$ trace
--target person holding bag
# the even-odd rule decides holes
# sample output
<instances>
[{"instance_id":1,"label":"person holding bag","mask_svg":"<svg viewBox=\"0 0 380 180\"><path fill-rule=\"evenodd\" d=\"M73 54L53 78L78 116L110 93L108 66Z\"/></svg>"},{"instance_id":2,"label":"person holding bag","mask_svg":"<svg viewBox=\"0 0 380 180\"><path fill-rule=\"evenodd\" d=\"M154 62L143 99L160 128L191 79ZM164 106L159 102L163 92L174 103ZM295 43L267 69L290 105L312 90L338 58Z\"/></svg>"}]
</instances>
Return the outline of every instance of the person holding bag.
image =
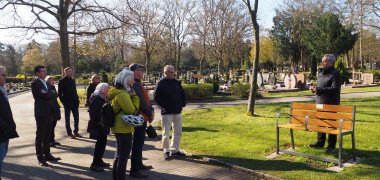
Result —
<instances>
[{"instance_id":1,"label":"person holding bag","mask_svg":"<svg viewBox=\"0 0 380 180\"><path fill-rule=\"evenodd\" d=\"M89 99L89 110L90 120L88 126L88 131L90 134L90 138L97 140L95 146L92 163L90 169L97 172L101 172L104 171L104 167L110 166L110 164L106 163L102 160L105 150L107 142L107 136L109 133L109 128L101 124L101 113L103 105L108 102L107 97L108 99L109 85L106 83L99 83L96 87Z\"/></svg>"},{"instance_id":2,"label":"person holding bag","mask_svg":"<svg viewBox=\"0 0 380 180\"><path fill-rule=\"evenodd\" d=\"M138 113L139 105L140 101L138 97L132 88L134 83L134 72L124 69L116 76L114 85L115 87L109 91L111 102L114 112L120 112L115 115L115 123L111 130L115 135L117 144L116 145L116 151L113 164L113 180L125 180L125 175L127 162L132 146L132 135L134 128L123 121L122 116L125 115L134 115Z\"/></svg>"}]
</instances>

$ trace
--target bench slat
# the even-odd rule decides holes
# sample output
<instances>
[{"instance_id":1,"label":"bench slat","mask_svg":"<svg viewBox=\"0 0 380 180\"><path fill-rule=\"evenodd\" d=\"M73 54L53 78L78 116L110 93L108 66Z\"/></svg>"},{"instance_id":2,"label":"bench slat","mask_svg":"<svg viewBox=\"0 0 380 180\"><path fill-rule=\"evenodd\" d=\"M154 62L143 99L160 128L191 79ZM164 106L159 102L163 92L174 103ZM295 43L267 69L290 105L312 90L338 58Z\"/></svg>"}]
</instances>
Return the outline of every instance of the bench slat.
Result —
<instances>
[{"instance_id":1,"label":"bench slat","mask_svg":"<svg viewBox=\"0 0 380 180\"><path fill-rule=\"evenodd\" d=\"M337 112L352 113L353 109L353 106L337 105L329 105L325 104L321 105L313 104L303 103L293 102L292 104L292 108L295 109L312 110L328 111L331 112ZM318 107L324 107L322 108L316 108Z\"/></svg>"},{"instance_id":2,"label":"bench slat","mask_svg":"<svg viewBox=\"0 0 380 180\"><path fill-rule=\"evenodd\" d=\"M335 113L329 112L311 111L307 111L299 109L292 109L291 113L293 117L294 116L308 116L311 118L316 117L314 118L326 119L337 120L341 119L348 120L352 120L352 118L353 118L351 113Z\"/></svg>"},{"instance_id":3,"label":"bench slat","mask_svg":"<svg viewBox=\"0 0 380 180\"><path fill-rule=\"evenodd\" d=\"M322 120L313 118L309 118L308 121L308 125L320 126L324 127L328 127L339 128L340 123L338 122L340 121L330 120ZM291 120L292 123L297 124L305 124L305 118L303 117L292 117ZM344 121L342 129L344 129L351 130L352 126L352 121Z\"/></svg>"},{"instance_id":4,"label":"bench slat","mask_svg":"<svg viewBox=\"0 0 380 180\"><path fill-rule=\"evenodd\" d=\"M315 126L308 126L308 130L307 131L317 132L329 134L334 134L338 135L339 134L339 130L338 129L328 128L321 127ZM305 130L305 127L303 125L299 124L285 124L283 125L279 125L280 128L294 129L297 130ZM347 134L349 132L353 132L350 130L342 130L342 133Z\"/></svg>"}]
</instances>

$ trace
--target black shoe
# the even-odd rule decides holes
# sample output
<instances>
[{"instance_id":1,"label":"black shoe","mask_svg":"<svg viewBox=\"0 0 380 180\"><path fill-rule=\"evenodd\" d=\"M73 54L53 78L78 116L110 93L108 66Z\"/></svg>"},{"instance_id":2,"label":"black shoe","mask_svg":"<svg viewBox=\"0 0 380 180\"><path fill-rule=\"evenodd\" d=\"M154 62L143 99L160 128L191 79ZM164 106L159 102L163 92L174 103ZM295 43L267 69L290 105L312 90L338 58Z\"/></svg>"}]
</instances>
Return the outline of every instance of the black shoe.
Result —
<instances>
[{"instance_id":1,"label":"black shoe","mask_svg":"<svg viewBox=\"0 0 380 180\"><path fill-rule=\"evenodd\" d=\"M169 159L169 154L170 156L169 152L165 152L164 155L164 159L167 160Z\"/></svg>"},{"instance_id":2,"label":"black shoe","mask_svg":"<svg viewBox=\"0 0 380 180\"><path fill-rule=\"evenodd\" d=\"M146 178L149 176L147 175L142 174L138 171L136 172L130 172L130 176L134 178Z\"/></svg>"},{"instance_id":3,"label":"black shoe","mask_svg":"<svg viewBox=\"0 0 380 180\"><path fill-rule=\"evenodd\" d=\"M326 154L330 154L334 152L335 150L335 148L333 147L327 147L327 149L325 151Z\"/></svg>"},{"instance_id":4,"label":"black shoe","mask_svg":"<svg viewBox=\"0 0 380 180\"><path fill-rule=\"evenodd\" d=\"M50 147L56 147L56 145L52 143L50 143Z\"/></svg>"},{"instance_id":5,"label":"black shoe","mask_svg":"<svg viewBox=\"0 0 380 180\"><path fill-rule=\"evenodd\" d=\"M38 161L39 165L42 166L47 167L50 165L44 160L40 160L42 161Z\"/></svg>"},{"instance_id":6,"label":"black shoe","mask_svg":"<svg viewBox=\"0 0 380 180\"><path fill-rule=\"evenodd\" d=\"M110 163L107 163L102 161L102 163L101 161L98 165L103 167L107 167L111 166Z\"/></svg>"},{"instance_id":7,"label":"black shoe","mask_svg":"<svg viewBox=\"0 0 380 180\"><path fill-rule=\"evenodd\" d=\"M55 157L51 155L47 155L49 156L45 156L45 160L48 161L58 161L62 159L59 157Z\"/></svg>"},{"instance_id":8,"label":"black shoe","mask_svg":"<svg viewBox=\"0 0 380 180\"><path fill-rule=\"evenodd\" d=\"M102 166L98 165L92 165L91 164L90 169L96 172L103 172L104 170L104 168Z\"/></svg>"},{"instance_id":9,"label":"black shoe","mask_svg":"<svg viewBox=\"0 0 380 180\"><path fill-rule=\"evenodd\" d=\"M138 167L140 168L138 169L143 170L152 169L154 168L150 165L142 165Z\"/></svg>"},{"instance_id":10,"label":"black shoe","mask_svg":"<svg viewBox=\"0 0 380 180\"><path fill-rule=\"evenodd\" d=\"M317 149L322 149L324 146L318 143L313 143L315 144L310 144L309 147Z\"/></svg>"},{"instance_id":11,"label":"black shoe","mask_svg":"<svg viewBox=\"0 0 380 180\"><path fill-rule=\"evenodd\" d=\"M56 145L62 145L58 142L55 141L51 142L51 144Z\"/></svg>"},{"instance_id":12,"label":"black shoe","mask_svg":"<svg viewBox=\"0 0 380 180\"><path fill-rule=\"evenodd\" d=\"M172 157L173 156L186 157L186 154L182 152L178 151L174 153L172 153Z\"/></svg>"},{"instance_id":13,"label":"black shoe","mask_svg":"<svg viewBox=\"0 0 380 180\"><path fill-rule=\"evenodd\" d=\"M72 139L76 139L76 138L73 134L69 134L68 137Z\"/></svg>"},{"instance_id":14,"label":"black shoe","mask_svg":"<svg viewBox=\"0 0 380 180\"><path fill-rule=\"evenodd\" d=\"M79 134L79 133L75 133L74 136L79 138L83 138L84 137Z\"/></svg>"}]
</instances>

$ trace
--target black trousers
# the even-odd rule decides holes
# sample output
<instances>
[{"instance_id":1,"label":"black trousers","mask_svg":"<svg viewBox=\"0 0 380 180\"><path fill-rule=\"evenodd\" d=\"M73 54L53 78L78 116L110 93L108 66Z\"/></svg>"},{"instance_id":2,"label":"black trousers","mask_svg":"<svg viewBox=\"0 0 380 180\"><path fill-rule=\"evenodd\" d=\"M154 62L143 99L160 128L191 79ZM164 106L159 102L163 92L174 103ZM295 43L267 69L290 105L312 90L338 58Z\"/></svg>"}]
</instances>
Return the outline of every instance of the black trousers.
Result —
<instances>
[{"instance_id":1,"label":"black trousers","mask_svg":"<svg viewBox=\"0 0 380 180\"><path fill-rule=\"evenodd\" d=\"M126 134L122 133L124 134L115 134L116 140L117 142L116 151L113 164L113 180L125 180L125 176L127 161L128 160L132 145L132 134L130 133Z\"/></svg>"},{"instance_id":2,"label":"black trousers","mask_svg":"<svg viewBox=\"0 0 380 180\"><path fill-rule=\"evenodd\" d=\"M331 148L335 148L337 140L337 135L329 134L328 139L328 147ZM318 133L317 137L317 141L319 145L324 146L326 138L326 134L324 133Z\"/></svg>"},{"instance_id":3,"label":"black trousers","mask_svg":"<svg viewBox=\"0 0 380 180\"><path fill-rule=\"evenodd\" d=\"M74 119L74 134L78 133L79 129L79 115L78 106L77 106L73 103L64 103L65 122L66 130L68 135L69 135L73 134L72 130L70 126L70 113L72 112Z\"/></svg>"},{"instance_id":4,"label":"black trousers","mask_svg":"<svg viewBox=\"0 0 380 180\"><path fill-rule=\"evenodd\" d=\"M53 142L55 142L55 129L57 122L57 120L53 120L52 123L52 127L50 140L51 144Z\"/></svg>"},{"instance_id":5,"label":"black trousers","mask_svg":"<svg viewBox=\"0 0 380 180\"><path fill-rule=\"evenodd\" d=\"M49 155L50 155L50 143L52 127L52 120L53 122L52 116L48 117L35 117L36 121L36 127L37 125L35 144L36 154L39 161L43 161L44 160L44 156Z\"/></svg>"},{"instance_id":6,"label":"black trousers","mask_svg":"<svg viewBox=\"0 0 380 180\"><path fill-rule=\"evenodd\" d=\"M96 142L94 152L92 165L98 165L102 162L103 162L102 158L103 158L107 142L107 134L99 134Z\"/></svg>"},{"instance_id":7,"label":"black trousers","mask_svg":"<svg viewBox=\"0 0 380 180\"><path fill-rule=\"evenodd\" d=\"M131 158L131 172L134 172L139 171L139 167L143 165L142 159L142 155L143 147L145 140L145 133L147 125L147 124L145 121L144 124L142 126L134 128L133 141L132 151Z\"/></svg>"}]
</instances>

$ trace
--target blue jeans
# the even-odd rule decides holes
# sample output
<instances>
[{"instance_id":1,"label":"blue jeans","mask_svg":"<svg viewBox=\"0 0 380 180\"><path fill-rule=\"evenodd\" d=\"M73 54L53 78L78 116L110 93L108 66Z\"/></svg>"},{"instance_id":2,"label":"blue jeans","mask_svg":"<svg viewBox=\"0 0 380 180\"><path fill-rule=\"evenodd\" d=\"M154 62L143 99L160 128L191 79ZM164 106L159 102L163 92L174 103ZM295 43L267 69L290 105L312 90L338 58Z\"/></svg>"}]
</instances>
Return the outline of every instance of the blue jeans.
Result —
<instances>
[{"instance_id":1,"label":"blue jeans","mask_svg":"<svg viewBox=\"0 0 380 180\"><path fill-rule=\"evenodd\" d=\"M8 150L9 140L4 141L6 142L0 142L0 180L1 178L1 174L2 164L4 159L6 155Z\"/></svg>"},{"instance_id":2,"label":"blue jeans","mask_svg":"<svg viewBox=\"0 0 380 180\"><path fill-rule=\"evenodd\" d=\"M130 133L126 134L122 133L124 134L115 134L116 140L117 142L116 151L113 164L113 180L125 180L126 167L128 158L131 151L132 143L132 134Z\"/></svg>"}]
</instances>

